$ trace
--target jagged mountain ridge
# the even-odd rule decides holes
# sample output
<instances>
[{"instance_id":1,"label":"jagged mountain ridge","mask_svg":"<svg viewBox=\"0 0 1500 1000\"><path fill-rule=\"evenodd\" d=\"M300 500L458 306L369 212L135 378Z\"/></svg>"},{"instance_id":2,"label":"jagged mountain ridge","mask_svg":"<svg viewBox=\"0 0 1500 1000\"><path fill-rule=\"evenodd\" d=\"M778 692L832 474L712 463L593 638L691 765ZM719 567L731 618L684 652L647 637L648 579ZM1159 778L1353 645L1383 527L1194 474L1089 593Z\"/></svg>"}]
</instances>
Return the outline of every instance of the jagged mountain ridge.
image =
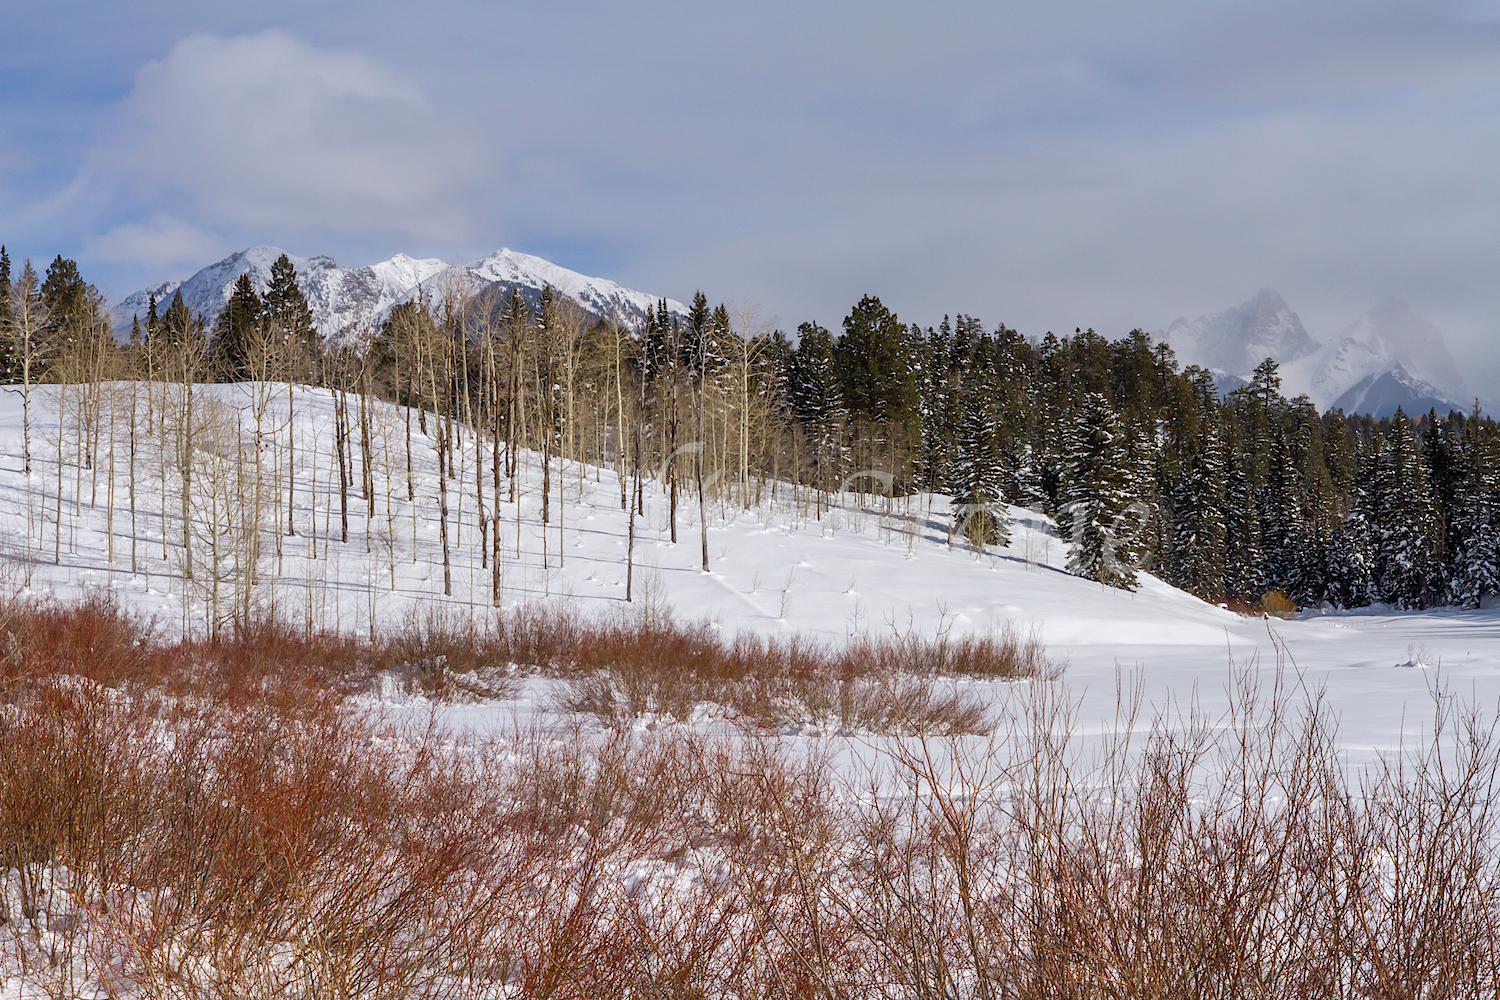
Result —
<instances>
[{"instance_id":1,"label":"jagged mountain ridge","mask_svg":"<svg viewBox=\"0 0 1500 1000\"><path fill-rule=\"evenodd\" d=\"M1278 362L1283 394L1292 397L1305 394L1321 409L1336 407L1379 417L1390 416L1399 405L1408 412L1469 408L1473 401L1439 329L1414 314L1404 302L1390 298L1369 309L1330 343L1320 343L1306 331L1297 315L1274 289L1262 289L1248 303L1190 321L1180 318L1155 336L1171 345L1183 365L1195 364L1211 370L1222 392L1249 382L1255 367L1268 356Z\"/></svg>"},{"instance_id":2,"label":"jagged mountain ridge","mask_svg":"<svg viewBox=\"0 0 1500 1000\"><path fill-rule=\"evenodd\" d=\"M515 288L533 306L548 284L589 313L602 318L617 316L625 323L638 323L661 299L605 279L586 276L537 257L503 248L475 262L457 266L435 258L417 259L402 254L365 267L341 267L329 256L298 257L288 254L320 335L331 341L363 336L378 325L395 305L424 295L432 301L456 287L465 299L481 292L503 299ZM117 329L128 327L133 317L146 315L153 294L162 310L180 288L186 305L212 323L225 306L239 277L247 273L259 293L269 285L272 264L284 251L276 247L256 245L203 268L184 281L166 281L128 295L114 309ZM686 315L686 307L668 298L668 307L674 314Z\"/></svg>"}]
</instances>

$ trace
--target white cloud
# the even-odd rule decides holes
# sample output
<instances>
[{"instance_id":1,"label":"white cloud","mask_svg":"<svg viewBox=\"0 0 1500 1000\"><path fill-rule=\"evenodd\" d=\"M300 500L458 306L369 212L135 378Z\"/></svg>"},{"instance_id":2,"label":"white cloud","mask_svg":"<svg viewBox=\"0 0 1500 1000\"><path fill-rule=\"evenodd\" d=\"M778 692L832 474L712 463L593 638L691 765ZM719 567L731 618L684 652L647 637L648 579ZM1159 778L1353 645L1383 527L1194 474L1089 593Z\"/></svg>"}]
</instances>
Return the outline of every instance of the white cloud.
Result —
<instances>
[{"instance_id":1,"label":"white cloud","mask_svg":"<svg viewBox=\"0 0 1500 1000\"><path fill-rule=\"evenodd\" d=\"M144 224L129 223L115 226L102 235L86 237L84 243L86 257L96 260L132 263L155 266L201 263L227 252L227 245L221 237L174 217L159 214Z\"/></svg>"},{"instance_id":2,"label":"white cloud","mask_svg":"<svg viewBox=\"0 0 1500 1000\"><path fill-rule=\"evenodd\" d=\"M105 160L124 164L145 186L188 195L198 218L209 224L270 228L282 233L332 231L351 234L387 234L425 239L462 239L473 225L473 208L465 199L480 159L460 131L430 107L420 88L359 53L316 48L278 30L226 38L202 34L182 39L165 58L140 68L124 110L131 126Z\"/></svg>"}]
</instances>

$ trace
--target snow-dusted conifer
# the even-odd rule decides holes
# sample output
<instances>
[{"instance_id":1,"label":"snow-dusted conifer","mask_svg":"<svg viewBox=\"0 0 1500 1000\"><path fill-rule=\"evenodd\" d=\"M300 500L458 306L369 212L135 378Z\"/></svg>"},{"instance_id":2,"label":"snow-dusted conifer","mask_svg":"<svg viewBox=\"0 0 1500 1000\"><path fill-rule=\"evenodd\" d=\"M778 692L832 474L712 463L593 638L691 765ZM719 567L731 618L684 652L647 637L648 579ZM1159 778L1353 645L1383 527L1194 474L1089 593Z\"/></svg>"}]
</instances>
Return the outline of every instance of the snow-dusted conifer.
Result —
<instances>
[{"instance_id":1,"label":"snow-dusted conifer","mask_svg":"<svg viewBox=\"0 0 1500 1000\"><path fill-rule=\"evenodd\" d=\"M1376 557L1378 591L1381 599L1402 608L1417 608L1426 603L1440 568L1440 545L1437 508L1431 489L1427 467L1420 459L1410 423L1403 411L1398 408L1386 437L1376 482L1378 510Z\"/></svg>"},{"instance_id":2,"label":"snow-dusted conifer","mask_svg":"<svg viewBox=\"0 0 1500 1000\"><path fill-rule=\"evenodd\" d=\"M1130 491L1131 473L1125 435L1119 420L1102 394L1089 392L1074 423L1063 466L1063 492L1059 523L1069 543L1068 572L1130 591L1138 585L1135 573L1138 557L1133 540L1140 523L1132 519L1134 498Z\"/></svg>"},{"instance_id":3,"label":"snow-dusted conifer","mask_svg":"<svg viewBox=\"0 0 1500 1000\"><path fill-rule=\"evenodd\" d=\"M1222 592L1225 567L1226 526L1224 512L1226 484L1222 445L1216 428L1210 420L1205 424L1199 448L1187 458L1181 477L1172 489L1168 568L1176 585L1204 598L1215 597Z\"/></svg>"},{"instance_id":4,"label":"snow-dusted conifer","mask_svg":"<svg viewBox=\"0 0 1500 1000\"><path fill-rule=\"evenodd\" d=\"M1225 507L1226 542L1224 589L1228 596L1246 599L1257 599L1265 592L1264 558L1261 548L1261 531L1252 486L1246 465L1247 459L1242 456L1231 463L1227 477Z\"/></svg>"},{"instance_id":5,"label":"snow-dusted conifer","mask_svg":"<svg viewBox=\"0 0 1500 1000\"><path fill-rule=\"evenodd\" d=\"M1492 438L1470 442L1463 462L1466 467L1459 495L1453 506L1453 522L1451 529L1456 536L1457 557L1451 580L1451 598L1457 603L1476 608L1485 596L1500 595L1500 440ZM1474 422L1477 437L1478 418Z\"/></svg>"},{"instance_id":6,"label":"snow-dusted conifer","mask_svg":"<svg viewBox=\"0 0 1500 1000\"><path fill-rule=\"evenodd\" d=\"M976 546L995 545L1003 546L1009 543L1008 519L999 484L998 461L991 426L984 407L979 400L971 398L967 402L961 422L955 476L954 509L962 520L954 525Z\"/></svg>"},{"instance_id":7,"label":"snow-dusted conifer","mask_svg":"<svg viewBox=\"0 0 1500 1000\"><path fill-rule=\"evenodd\" d=\"M1281 589L1300 597L1298 580L1308 541L1303 515L1300 483L1288 436L1279 429L1273 433L1269 444L1265 482L1259 491L1258 513L1261 547L1265 561L1265 576L1268 587Z\"/></svg>"}]
</instances>

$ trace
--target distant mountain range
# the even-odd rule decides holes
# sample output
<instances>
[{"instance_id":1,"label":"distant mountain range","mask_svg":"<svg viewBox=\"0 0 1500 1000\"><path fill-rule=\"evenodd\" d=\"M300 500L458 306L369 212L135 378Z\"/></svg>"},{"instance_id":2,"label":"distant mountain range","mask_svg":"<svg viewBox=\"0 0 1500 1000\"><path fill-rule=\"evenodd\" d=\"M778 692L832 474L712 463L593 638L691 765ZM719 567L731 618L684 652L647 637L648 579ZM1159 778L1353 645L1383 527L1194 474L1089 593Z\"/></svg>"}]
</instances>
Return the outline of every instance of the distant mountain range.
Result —
<instances>
[{"instance_id":1,"label":"distant mountain range","mask_svg":"<svg viewBox=\"0 0 1500 1000\"><path fill-rule=\"evenodd\" d=\"M298 257L289 255L320 334L331 341L362 335L361 327L376 328L394 305L425 295L429 301L439 300L449 287L458 288L466 298L481 293L500 301L515 288L534 307L544 288L550 285L590 314L607 319L617 315L625 323L638 323L661 299L605 279L588 277L534 256L501 249L471 264L454 265L435 258L415 259L403 254L365 267L341 267L329 256ZM235 253L181 281L166 281L131 294L114 307L116 328L128 327L133 316L145 317L153 294L162 310L180 288L186 305L212 323L225 306L240 275L247 273L259 293L269 285L272 264L285 252L276 247L258 246ZM685 316L686 308L674 300L666 300L670 311Z\"/></svg>"},{"instance_id":2,"label":"distant mountain range","mask_svg":"<svg viewBox=\"0 0 1500 1000\"><path fill-rule=\"evenodd\" d=\"M1211 371L1222 392L1248 383L1256 366L1269 357L1278 362L1283 394L1289 398L1304 394L1321 410L1331 407L1381 417L1392 415L1398 406L1410 413L1472 409L1474 400L1438 329L1413 313L1405 303L1391 298L1371 308L1334 340L1324 344L1311 336L1278 292L1264 288L1249 301L1219 313L1190 320L1179 318L1156 337L1172 346L1181 365L1198 365Z\"/></svg>"}]
</instances>

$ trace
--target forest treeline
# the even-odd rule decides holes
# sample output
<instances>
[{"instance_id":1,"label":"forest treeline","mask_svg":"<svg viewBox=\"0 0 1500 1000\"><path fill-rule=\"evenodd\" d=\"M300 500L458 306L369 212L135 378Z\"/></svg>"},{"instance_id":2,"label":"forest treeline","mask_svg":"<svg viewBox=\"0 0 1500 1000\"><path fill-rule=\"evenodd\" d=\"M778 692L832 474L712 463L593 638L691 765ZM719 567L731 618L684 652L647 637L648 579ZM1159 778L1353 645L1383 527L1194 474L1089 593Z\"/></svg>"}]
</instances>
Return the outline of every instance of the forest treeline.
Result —
<instances>
[{"instance_id":1,"label":"forest treeline","mask_svg":"<svg viewBox=\"0 0 1500 1000\"><path fill-rule=\"evenodd\" d=\"M58 257L41 276L28 261L13 275L8 253L0 252L0 375L28 399L32 384L134 379L177 381L294 381L328 387L340 403L336 446L342 492L373 490L367 453L356 482L355 450L369 447L366 399L398 402L437 445L444 489L467 490L494 518L496 561L501 497L515 501L517 457L526 448L541 453L544 478L557 459L616 469L622 508L643 509L642 481L657 479L668 499L670 536L677 541L680 504L710 504L756 506L787 491L819 515L834 494L939 492L955 499L950 537L981 549L1007 541L1005 503L1054 515L1069 546L1070 572L1131 589L1141 568L1206 599L1252 606L1276 590L1302 605L1474 605L1500 590L1500 432L1480 412L1394 416L1379 421L1283 397L1275 362L1263 362L1248 385L1222 395L1209 371L1180 366L1171 349L1138 330L1113 341L1089 329L1032 339L963 314L926 328L902 322L874 296L861 298L835 331L808 321L791 338L748 308L711 307L701 292L684 314L659 303L640 324L592 317L548 288L536 302L449 286L361 322L342 340L324 343L284 255L263 295L242 275L224 311L209 325L175 294L117 334L107 304L71 261ZM458 447L473 448L473 463L454 461ZM551 486L542 482L542 522Z\"/></svg>"}]
</instances>

